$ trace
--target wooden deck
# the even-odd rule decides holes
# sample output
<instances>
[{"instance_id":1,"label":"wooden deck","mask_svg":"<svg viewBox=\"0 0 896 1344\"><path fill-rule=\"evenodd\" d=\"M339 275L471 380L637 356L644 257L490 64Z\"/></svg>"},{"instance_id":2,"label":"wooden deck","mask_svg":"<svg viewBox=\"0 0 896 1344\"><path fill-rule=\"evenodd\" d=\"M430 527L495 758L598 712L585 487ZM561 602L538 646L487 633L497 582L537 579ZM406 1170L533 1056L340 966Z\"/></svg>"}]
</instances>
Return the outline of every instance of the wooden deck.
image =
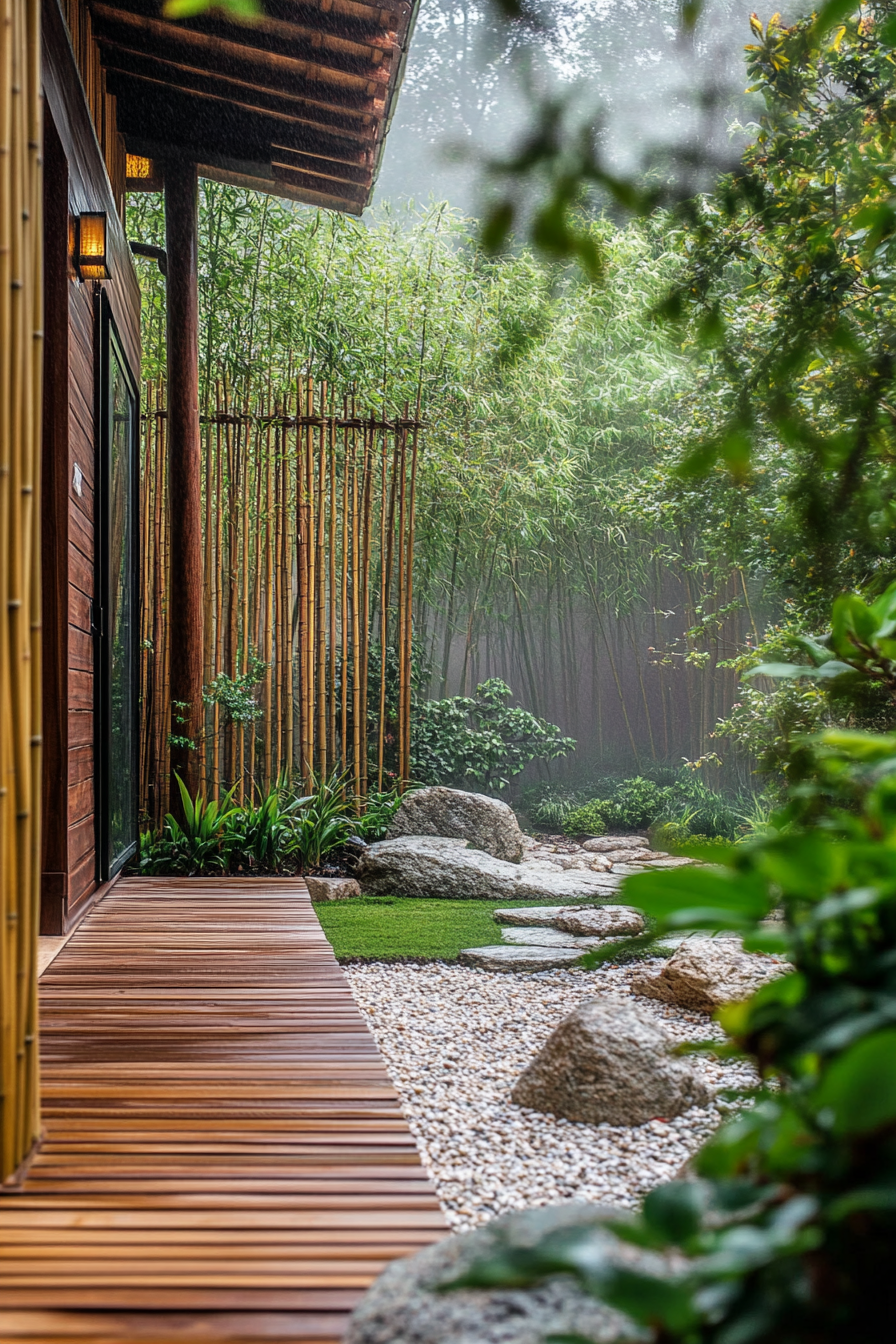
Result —
<instances>
[{"instance_id":1,"label":"wooden deck","mask_svg":"<svg viewBox=\"0 0 896 1344\"><path fill-rule=\"evenodd\" d=\"M118 883L69 941L41 979L44 1142L21 1191L0 1197L0 1339L44 1344L125 1341L332 1341L340 1338L351 1307L385 1263L444 1236L446 1227L377 1050L299 881L128 879Z\"/></svg>"}]
</instances>

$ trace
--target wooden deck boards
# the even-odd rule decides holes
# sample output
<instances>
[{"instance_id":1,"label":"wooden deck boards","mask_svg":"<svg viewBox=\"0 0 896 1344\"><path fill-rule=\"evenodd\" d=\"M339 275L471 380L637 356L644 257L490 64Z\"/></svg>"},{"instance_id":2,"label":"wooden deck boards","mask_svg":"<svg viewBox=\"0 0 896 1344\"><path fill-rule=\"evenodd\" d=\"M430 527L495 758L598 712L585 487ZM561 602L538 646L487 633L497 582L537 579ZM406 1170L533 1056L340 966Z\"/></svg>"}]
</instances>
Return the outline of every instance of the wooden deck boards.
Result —
<instances>
[{"instance_id":1,"label":"wooden deck boards","mask_svg":"<svg viewBox=\"0 0 896 1344\"><path fill-rule=\"evenodd\" d=\"M313 1344L339 1339L352 1306L383 1265L445 1235L446 1227L381 1060L299 880L126 879L117 884L61 951L41 979L44 1143L21 1191L0 1197L0 1340L62 1342L291 1341Z\"/></svg>"}]
</instances>

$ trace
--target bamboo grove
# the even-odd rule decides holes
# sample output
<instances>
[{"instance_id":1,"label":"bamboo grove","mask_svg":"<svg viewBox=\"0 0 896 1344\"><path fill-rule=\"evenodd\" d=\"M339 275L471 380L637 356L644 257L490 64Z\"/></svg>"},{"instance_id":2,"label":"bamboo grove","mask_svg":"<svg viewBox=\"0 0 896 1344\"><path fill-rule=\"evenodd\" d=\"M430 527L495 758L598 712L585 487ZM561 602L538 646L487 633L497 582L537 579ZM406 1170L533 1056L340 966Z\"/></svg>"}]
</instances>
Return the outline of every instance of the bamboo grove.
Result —
<instances>
[{"instance_id":1,"label":"bamboo grove","mask_svg":"<svg viewBox=\"0 0 896 1344\"><path fill-rule=\"evenodd\" d=\"M204 531L204 629L205 736L198 744L202 791L216 797L231 787L241 803L285 780L311 787L315 779L344 773L346 786L357 800L410 775L410 706L415 498L421 425L406 403L399 417L361 411L359 399L301 377L280 394L269 389L250 400L235 400L225 379L216 381L214 409L202 419ZM170 703L166 583L168 540L164 385L146 384L142 440L142 716L141 801L143 812L157 823L165 808L171 739L178 736L179 707Z\"/></svg>"},{"instance_id":2,"label":"bamboo grove","mask_svg":"<svg viewBox=\"0 0 896 1344\"><path fill-rule=\"evenodd\" d=\"M39 7L35 0L12 0L0 29L0 720L4 726L0 738L0 1183L13 1182L39 1135L37 1036L37 950L40 860L40 588L39 487L42 332L41 187L41 116Z\"/></svg>"},{"instance_id":3,"label":"bamboo grove","mask_svg":"<svg viewBox=\"0 0 896 1344\"><path fill-rule=\"evenodd\" d=\"M592 223L609 262L601 284L588 285L574 266L545 262L522 247L495 258L475 247L475 226L442 205L379 211L363 224L253 198L220 184L202 183L201 354L206 413L214 414L218 368L240 392L265 376L282 386L296 362L336 385L377 389L377 404L419 404L428 432L417 478L413 609L415 696L470 694L488 675L503 678L523 705L556 723L580 744L567 768L591 770L598 761L696 760L715 750L732 762L735 754L713 735L738 698L736 664L786 608L795 581L806 587L806 575L790 564L789 461L773 449L747 491L720 477L698 490L677 477L677 465L693 434L715 418L714 376L694 381L690 355L654 312L685 266L684 249L662 215L618 229L602 218ZM164 368L164 284L147 263L143 269L145 365L154 375ZM135 197L131 228L146 241L161 241L161 202ZM740 783L749 778L751 762L738 765Z\"/></svg>"}]
</instances>

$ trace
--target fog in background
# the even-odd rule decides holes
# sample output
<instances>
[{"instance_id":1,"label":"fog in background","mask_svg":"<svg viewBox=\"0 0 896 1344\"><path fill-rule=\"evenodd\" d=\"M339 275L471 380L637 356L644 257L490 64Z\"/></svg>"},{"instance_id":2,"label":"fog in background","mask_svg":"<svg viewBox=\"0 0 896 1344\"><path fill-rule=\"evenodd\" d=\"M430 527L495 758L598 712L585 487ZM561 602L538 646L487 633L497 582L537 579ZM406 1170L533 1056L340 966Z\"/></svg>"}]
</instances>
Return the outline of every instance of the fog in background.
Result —
<instances>
[{"instance_id":1,"label":"fog in background","mask_svg":"<svg viewBox=\"0 0 896 1344\"><path fill-rule=\"evenodd\" d=\"M757 0L708 0L697 31L689 41L679 35L679 0L539 0L535 4L548 29L536 35L522 25L502 23L491 0L423 0L376 190L375 203L436 197L469 214L480 213L482 175L476 161L505 154L517 144L530 122L533 97L556 94L569 99L575 118L600 127L598 134L608 165L629 172L649 164L656 148L693 148L721 167L743 147L743 136L731 138L727 130L733 121L748 122L762 106L758 96L745 94L744 46L752 40L748 20ZM784 15L800 13L799 5L791 5ZM764 24L773 11L759 13Z\"/></svg>"}]
</instances>

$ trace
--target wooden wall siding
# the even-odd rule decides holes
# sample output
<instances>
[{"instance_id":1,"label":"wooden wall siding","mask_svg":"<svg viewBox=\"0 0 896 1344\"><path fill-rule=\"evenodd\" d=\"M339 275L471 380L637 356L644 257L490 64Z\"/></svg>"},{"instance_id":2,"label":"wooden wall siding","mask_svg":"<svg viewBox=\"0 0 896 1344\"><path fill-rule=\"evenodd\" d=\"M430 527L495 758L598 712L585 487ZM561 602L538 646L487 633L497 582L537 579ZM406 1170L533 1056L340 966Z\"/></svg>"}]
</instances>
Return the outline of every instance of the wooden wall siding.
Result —
<instances>
[{"instance_id":1,"label":"wooden wall siding","mask_svg":"<svg viewBox=\"0 0 896 1344\"><path fill-rule=\"evenodd\" d=\"M111 278L104 286L131 368L139 372L139 289L134 266L87 101L99 86L81 80L57 0L45 0L43 11L43 80L47 111L46 149L51 167L45 193L47 269L46 353L43 514L47 533L43 551L45 644L44 705L49 709L44 772L45 836L43 854L41 929L46 934L63 934L83 913L97 892L94 830L94 647L91 602L95 594L96 321L97 305L93 286L79 283L69 256L69 219L89 209L107 212Z\"/></svg>"},{"instance_id":2,"label":"wooden wall siding","mask_svg":"<svg viewBox=\"0 0 896 1344\"><path fill-rule=\"evenodd\" d=\"M179 1341L336 1341L355 1302L385 1263L439 1239L447 1231L380 1057L299 880L122 879L89 915L41 979L45 1141L21 1192L0 1202L0 1339L10 1340Z\"/></svg>"},{"instance_id":3,"label":"wooden wall siding","mask_svg":"<svg viewBox=\"0 0 896 1344\"><path fill-rule=\"evenodd\" d=\"M84 90L102 156L108 174L119 217L124 220L126 180L126 156L124 138L118 131L117 99L108 91L106 73L102 65L100 48L94 34L92 16L84 0L61 0L72 49Z\"/></svg>"}]
</instances>

